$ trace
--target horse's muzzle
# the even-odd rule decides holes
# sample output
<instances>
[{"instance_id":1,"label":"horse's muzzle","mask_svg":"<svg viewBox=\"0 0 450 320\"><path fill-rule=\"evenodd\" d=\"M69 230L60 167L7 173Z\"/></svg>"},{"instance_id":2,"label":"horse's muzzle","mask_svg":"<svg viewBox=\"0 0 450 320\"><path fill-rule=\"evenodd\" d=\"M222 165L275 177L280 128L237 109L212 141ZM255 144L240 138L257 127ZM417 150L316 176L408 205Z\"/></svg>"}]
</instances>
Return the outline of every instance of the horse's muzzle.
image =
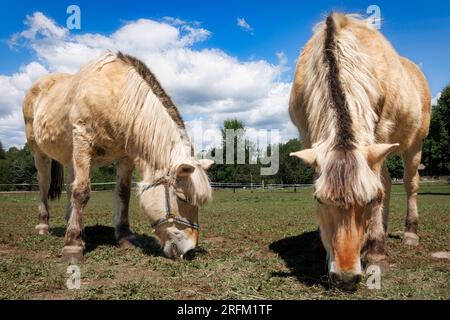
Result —
<instances>
[{"instance_id":1,"label":"horse's muzzle","mask_svg":"<svg viewBox=\"0 0 450 320\"><path fill-rule=\"evenodd\" d=\"M180 258L181 258L185 260L193 260L195 256L195 249L190 249L192 250L189 250L185 253L180 256Z\"/></svg>"},{"instance_id":2,"label":"horse's muzzle","mask_svg":"<svg viewBox=\"0 0 450 320\"><path fill-rule=\"evenodd\" d=\"M330 272L329 277L331 285L339 289L346 291L354 291L357 289L362 277L361 274L357 273L347 272Z\"/></svg>"}]
</instances>

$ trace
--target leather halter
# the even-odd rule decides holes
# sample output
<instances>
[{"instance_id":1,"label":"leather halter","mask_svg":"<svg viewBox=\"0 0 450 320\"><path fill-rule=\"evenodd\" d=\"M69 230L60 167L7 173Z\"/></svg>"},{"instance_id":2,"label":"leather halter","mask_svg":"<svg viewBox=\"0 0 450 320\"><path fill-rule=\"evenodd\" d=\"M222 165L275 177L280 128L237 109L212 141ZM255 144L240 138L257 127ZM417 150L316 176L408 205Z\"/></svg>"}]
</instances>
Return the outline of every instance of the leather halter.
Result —
<instances>
[{"instance_id":1,"label":"leather halter","mask_svg":"<svg viewBox=\"0 0 450 320\"><path fill-rule=\"evenodd\" d=\"M172 224L176 223L182 225L198 230L199 228L199 224L191 221L181 216L178 212L174 212L171 205L170 200L170 192L169 188L174 185L173 178L168 174L158 179L152 183L143 185L142 189L141 194L150 189L154 188L158 186L163 185L165 190L166 217L162 218L151 224L151 228L155 229L159 226L166 224ZM187 202L183 199L178 196L176 197L182 201Z\"/></svg>"}]
</instances>

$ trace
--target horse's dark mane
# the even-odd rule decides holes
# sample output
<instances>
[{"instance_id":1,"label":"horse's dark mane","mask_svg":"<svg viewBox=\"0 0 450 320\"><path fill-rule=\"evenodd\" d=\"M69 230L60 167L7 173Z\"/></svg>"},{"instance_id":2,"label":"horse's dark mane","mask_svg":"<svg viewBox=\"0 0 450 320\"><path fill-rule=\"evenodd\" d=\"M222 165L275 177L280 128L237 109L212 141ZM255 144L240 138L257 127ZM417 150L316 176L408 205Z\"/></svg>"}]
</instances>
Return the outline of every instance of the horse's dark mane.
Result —
<instances>
[{"instance_id":1,"label":"horse's dark mane","mask_svg":"<svg viewBox=\"0 0 450 320\"><path fill-rule=\"evenodd\" d=\"M326 22L324 50L324 60L328 67L328 76L327 74L328 85L331 97L331 106L335 111L337 119L337 133L334 148L342 150L349 150L354 149L355 138L352 126L352 120L344 91L339 78L339 68L336 53L336 40L335 42L336 26L335 21L332 14L327 17Z\"/></svg>"},{"instance_id":2,"label":"horse's dark mane","mask_svg":"<svg viewBox=\"0 0 450 320\"><path fill-rule=\"evenodd\" d=\"M177 108L170 97L167 94L160 84L156 77L144 63L140 60L132 56L118 52L117 55L118 58L127 64L133 67L148 84L152 90L155 95L159 98L166 109L170 116L177 125L185 130L185 125L183 120Z\"/></svg>"}]
</instances>

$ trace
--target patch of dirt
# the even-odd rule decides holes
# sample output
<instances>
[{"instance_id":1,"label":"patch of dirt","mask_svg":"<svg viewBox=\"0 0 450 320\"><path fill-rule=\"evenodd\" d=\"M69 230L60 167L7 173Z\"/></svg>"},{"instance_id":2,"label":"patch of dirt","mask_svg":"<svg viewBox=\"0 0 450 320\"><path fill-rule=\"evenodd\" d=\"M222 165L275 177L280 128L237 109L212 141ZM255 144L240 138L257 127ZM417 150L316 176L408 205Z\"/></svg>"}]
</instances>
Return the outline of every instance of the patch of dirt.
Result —
<instances>
[{"instance_id":1,"label":"patch of dirt","mask_svg":"<svg viewBox=\"0 0 450 320\"><path fill-rule=\"evenodd\" d=\"M32 260L38 260L54 258L52 254L49 252L43 250L41 251L33 251L15 247L9 244L4 243L0 243L0 255L4 255L9 257L16 256L22 256Z\"/></svg>"}]
</instances>

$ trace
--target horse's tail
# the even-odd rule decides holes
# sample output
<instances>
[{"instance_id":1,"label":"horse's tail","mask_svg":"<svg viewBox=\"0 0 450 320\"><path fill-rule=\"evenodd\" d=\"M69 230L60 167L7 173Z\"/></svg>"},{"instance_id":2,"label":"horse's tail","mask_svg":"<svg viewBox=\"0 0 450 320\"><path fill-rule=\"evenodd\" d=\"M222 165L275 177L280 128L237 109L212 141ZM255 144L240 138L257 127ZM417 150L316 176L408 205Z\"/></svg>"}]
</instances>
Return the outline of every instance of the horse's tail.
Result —
<instances>
[{"instance_id":1,"label":"horse's tail","mask_svg":"<svg viewBox=\"0 0 450 320\"><path fill-rule=\"evenodd\" d=\"M51 181L49 190L48 194L48 198L51 200L55 200L57 198L59 199L61 195L63 187L64 179L64 168L62 164L57 161L52 159L51 162Z\"/></svg>"},{"instance_id":2,"label":"horse's tail","mask_svg":"<svg viewBox=\"0 0 450 320\"><path fill-rule=\"evenodd\" d=\"M364 119L362 126L369 126L373 124L376 116L372 108L378 101L379 94L378 85L373 72L373 62L367 50L358 38L356 32L357 28L351 28L356 25L364 25L370 28L365 21L339 13L332 13L326 18L324 30L323 61L327 70L326 76L329 93L330 104L338 118L337 139L335 146L339 149L351 149L355 142L355 133L353 129L352 115L361 115ZM373 132L370 128L364 128L366 131Z\"/></svg>"}]
</instances>

